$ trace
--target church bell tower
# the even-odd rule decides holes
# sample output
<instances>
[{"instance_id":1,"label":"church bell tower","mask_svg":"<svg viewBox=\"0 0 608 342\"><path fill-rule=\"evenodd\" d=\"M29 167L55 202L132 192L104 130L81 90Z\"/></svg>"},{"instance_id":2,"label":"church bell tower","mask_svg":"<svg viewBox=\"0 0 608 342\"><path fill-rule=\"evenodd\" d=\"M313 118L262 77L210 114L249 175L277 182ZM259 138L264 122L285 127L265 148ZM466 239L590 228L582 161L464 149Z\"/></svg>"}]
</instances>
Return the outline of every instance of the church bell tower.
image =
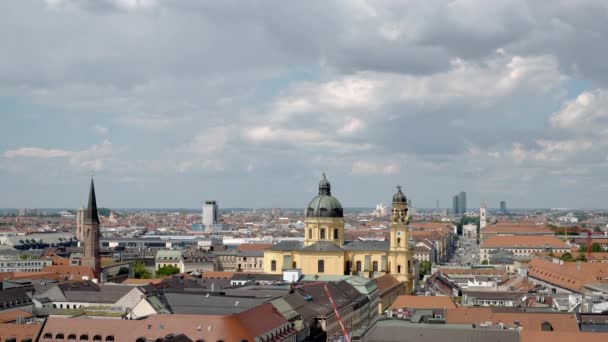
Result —
<instances>
[{"instance_id":1,"label":"church bell tower","mask_svg":"<svg viewBox=\"0 0 608 342\"><path fill-rule=\"evenodd\" d=\"M389 272L400 281L405 282L406 288L406 294L412 293L413 284L413 257L412 250L409 243L409 218L407 200L406 196L404 195L400 186L397 186L397 192L393 197L390 221L389 223L390 229L390 242L388 254L389 266Z\"/></svg>"},{"instance_id":2,"label":"church bell tower","mask_svg":"<svg viewBox=\"0 0 608 342\"><path fill-rule=\"evenodd\" d=\"M88 206L84 214L83 229L84 252L81 261L81 265L92 267L96 278L100 280L101 272L100 247L100 224L97 207L95 191L93 179L91 179Z\"/></svg>"}]
</instances>

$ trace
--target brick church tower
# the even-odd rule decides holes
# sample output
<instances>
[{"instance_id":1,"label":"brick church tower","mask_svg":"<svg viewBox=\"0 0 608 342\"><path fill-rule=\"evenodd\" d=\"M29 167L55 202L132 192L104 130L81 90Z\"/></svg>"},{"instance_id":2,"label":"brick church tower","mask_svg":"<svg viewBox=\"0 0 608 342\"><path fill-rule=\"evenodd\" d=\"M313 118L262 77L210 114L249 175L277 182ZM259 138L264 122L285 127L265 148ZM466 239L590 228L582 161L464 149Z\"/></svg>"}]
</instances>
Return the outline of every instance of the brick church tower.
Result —
<instances>
[{"instance_id":1,"label":"brick church tower","mask_svg":"<svg viewBox=\"0 0 608 342\"><path fill-rule=\"evenodd\" d=\"M100 279L101 274L100 243L100 223L98 213L93 179L91 179L89 198L88 202L88 206L84 215L83 230L84 252L81 261L81 265L88 266L92 268L97 278Z\"/></svg>"}]
</instances>

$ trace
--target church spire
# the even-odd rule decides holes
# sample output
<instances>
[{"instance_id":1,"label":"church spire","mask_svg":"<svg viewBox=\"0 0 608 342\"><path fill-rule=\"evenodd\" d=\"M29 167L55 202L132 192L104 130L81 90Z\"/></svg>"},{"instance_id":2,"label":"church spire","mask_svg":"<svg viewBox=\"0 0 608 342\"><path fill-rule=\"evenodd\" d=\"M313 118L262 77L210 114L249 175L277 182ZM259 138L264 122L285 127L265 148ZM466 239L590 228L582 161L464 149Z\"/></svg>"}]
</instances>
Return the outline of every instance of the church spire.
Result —
<instances>
[{"instance_id":1,"label":"church spire","mask_svg":"<svg viewBox=\"0 0 608 342\"><path fill-rule=\"evenodd\" d=\"M90 190L88 204L85 215L84 220L84 224L98 224L100 223L98 215L96 199L93 178L91 178Z\"/></svg>"}]
</instances>

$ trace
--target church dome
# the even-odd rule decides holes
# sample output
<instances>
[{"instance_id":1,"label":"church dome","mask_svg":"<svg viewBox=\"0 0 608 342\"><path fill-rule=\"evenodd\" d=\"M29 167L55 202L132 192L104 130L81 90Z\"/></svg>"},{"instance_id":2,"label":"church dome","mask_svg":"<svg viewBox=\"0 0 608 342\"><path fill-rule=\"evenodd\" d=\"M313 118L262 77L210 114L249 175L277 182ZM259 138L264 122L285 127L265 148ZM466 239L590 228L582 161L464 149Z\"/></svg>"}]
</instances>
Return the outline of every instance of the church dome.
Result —
<instances>
[{"instance_id":1,"label":"church dome","mask_svg":"<svg viewBox=\"0 0 608 342\"><path fill-rule=\"evenodd\" d=\"M319 194L311 200L306 209L306 217L343 217L343 209L337 198L331 196L331 186L324 174L319 184Z\"/></svg>"},{"instance_id":2,"label":"church dome","mask_svg":"<svg viewBox=\"0 0 608 342\"><path fill-rule=\"evenodd\" d=\"M393 203L407 203L407 199L405 195L404 195L402 191L401 186L397 186L398 191L397 192L393 197Z\"/></svg>"}]
</instances>

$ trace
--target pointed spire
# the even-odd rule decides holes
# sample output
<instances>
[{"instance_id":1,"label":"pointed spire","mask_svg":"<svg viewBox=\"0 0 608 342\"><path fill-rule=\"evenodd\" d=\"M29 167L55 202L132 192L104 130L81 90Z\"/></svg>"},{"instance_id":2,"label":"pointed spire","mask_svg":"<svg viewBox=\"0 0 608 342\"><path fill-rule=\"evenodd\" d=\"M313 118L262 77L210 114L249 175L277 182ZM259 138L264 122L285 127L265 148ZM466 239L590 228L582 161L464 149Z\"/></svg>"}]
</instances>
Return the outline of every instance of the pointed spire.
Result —
<instances>
[{"instance_id":1,"label":"pointed spire","mask_svg":"<svg viewBox=\"0 0 608 342\"><path fill-rule=\"evenodd\" d=\"M98 215L96 199L94 185L93 178L91 178L90 190L88 204L85 215L84 220L84 224L98 224L100 223Z\"/></svg>"}]
</instances>

